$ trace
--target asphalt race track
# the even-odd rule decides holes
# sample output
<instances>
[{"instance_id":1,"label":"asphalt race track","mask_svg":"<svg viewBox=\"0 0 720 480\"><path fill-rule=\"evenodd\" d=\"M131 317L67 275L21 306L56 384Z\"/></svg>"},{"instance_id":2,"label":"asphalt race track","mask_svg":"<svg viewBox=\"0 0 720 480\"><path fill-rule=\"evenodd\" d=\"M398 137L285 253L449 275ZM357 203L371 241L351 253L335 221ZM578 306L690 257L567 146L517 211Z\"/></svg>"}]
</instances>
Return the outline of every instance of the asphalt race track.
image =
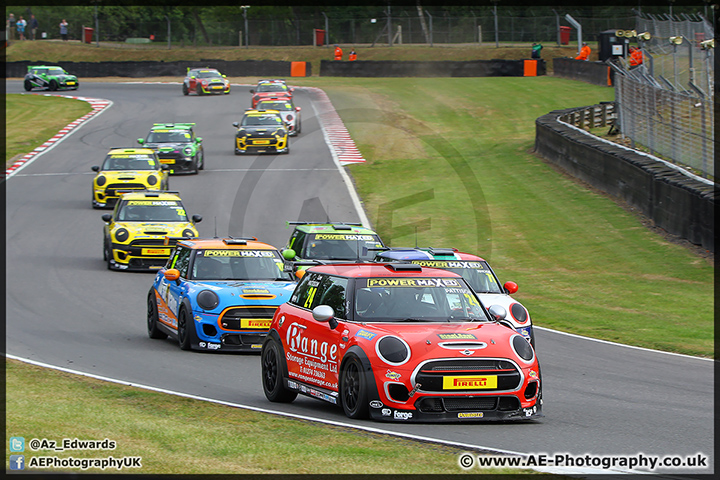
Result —
<instances>
[{"instance_id":1,"label":"asphalt race track","mask_svg":"<svg viewBox=\"0 0 720 480\"><path fill-rule=\"evenodd\" d=\"M61 367L218 400L512 452L585 455L692 455L701 453L709 457L709 469L660 469L667 474L714 472L713 361L618 346L544 330L536 331L544 383L544 419L527 423L422 425L349 420L339 408L302 396L290 405L268 403L261 388L259 356L250 354L218 354L181 351L174 340L150 340L146 333L145 300L153 274L108 271L102 258L102 211L90 208L91 166L100 164L109 148L137 146L136 138L144 137L153 122L196 122L196 133L203 138L206 167L198 176L171 176L170 190L179 190L189 214L201 214L204 220L197 225L201 236L250 235L282 248L291 233L287 220L360 221L323 137L308 92L296 88L296 104L302 107L302 134L291 138L289 155L234 156L234 126L250 103L249 87L233 86L230 96L183 97L180 85L84 83L79 91L62 94L108 99L115 104L6 181L7 320L6 353ZM23 93L21 81L7 81L6 93Z\"/></svg>"}]
</instances>

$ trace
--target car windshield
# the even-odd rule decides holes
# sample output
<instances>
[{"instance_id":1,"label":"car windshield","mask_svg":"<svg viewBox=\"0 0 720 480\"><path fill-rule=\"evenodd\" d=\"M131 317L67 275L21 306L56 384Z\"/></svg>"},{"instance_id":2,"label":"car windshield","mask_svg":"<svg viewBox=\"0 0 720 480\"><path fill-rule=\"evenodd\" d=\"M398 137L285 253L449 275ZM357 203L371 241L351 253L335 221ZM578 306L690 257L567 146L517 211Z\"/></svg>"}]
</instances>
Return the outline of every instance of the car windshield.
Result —
<instances>
[{"instance_id":1,"label":"car windshield","mask_svg":"<svg viewBox=\"0 0 720 480\"><path fill-rule=\"evenodd\" d=\"M243 118L241 125L244 126L282 126L282 121L277 114L268 114L266 115L248 115Z\"/></svg>"},{"instance_id":2,"label":"car windshield","mask_svg":"<svg viewBox=\"0 0 720 480\"><path fill-rule=\"evenodd\" d=\"M246 250L234 249L222 250L201 250L196 255L192 270L192 279L203 280L251 280L274 281L292 281L290 273L284 271L284 262L279 252L272 250Z\"/></svg>"},{"instance_id":3,"label":"car windshield","mask_svg":"<svg viewBox=\"0 0 720 480\"><path fill-rule=\"evenodd\" d=\"M287 86L277 83L268 83L264 84L260 84L257 88L257 92L283 92L287 91Z\"/></svg>"},{"instance_id":4,"label":"car windshield","mask_svg":"<svg viewBox=\"0 0 720 480\"><path fill-rule=\"evenodd\" d=\"M137 170L158 170L158 165L153 155L145 154L111 154L106 157L101 170L108 171Z\"/></svg>"},{"instance_id":5,"label":"car windshield","mask_svg":"<svg viewBox=\"0 0 720 480\"><path fill-rule=\"evenodd\" d=\"M147 137L147 143L187 143L191 142L191 134L186 130L152 130Z\"/></svg>"},{"instance_id":6,"label":"car windshield","mask_svg":"<svg viewBox=\"0 0 720 480\"><path fill-rule=\"evenodd\" d=\"M382 322L422 322L426 321L441 322L489 321L487 314L476 296L461 278L433 278L384 277L357 279L354 300L355 319L359 321Z\"/></svg>"},{"instance_id":7,"label":"car windshield","mask_svg":"<svg viewBox=\"0 0 720 480\"><path fill-rule=\"evenodd\" d=\"M486 261L445 260L414 260L410 263L418 264L426 267L441 268L460 275L464 278L476 293L503 293L502 288Z\"/></svg>"},{"instance_id":8,"label":"car windshield","mask_svg":"<svg viewBox=\"0 0 720 480\"><path fill-rule=\"evenodd\" d=\"M205 71L200 71L195 73L196 78L210 78L221 77L221 74L217 71L213 71L203 70Z\"/></svg>"},{"instance_id":9,"label":"car windshield","mask_svg":"<svg viewBox=\"0 0 720 480\"><path fill-rule=\"evenodd\" d=\"M50 75L63 75L66 73L65 72L62 68L56 67L54 68L48 68L47 73Z\"/></svg>"},{"instance_id":10,"label":"car windshield","mask_svg":"<svg viewBox=\"0 0 720 480\"><path fill-rule=\"evenodd\" d=\"M287 111L294 110L291 104L287 102L260 102L257 108L260 109L270 110Z\"/></svg>"},{"instance_id":11,"label":"car windshield","mask_svg":"<svg viewBox=\"0 0 720 480\"><path fill-rule=\"evenodd\" d=\"M121 222L188 222L188 218L185 210L181 202L173 200L128 200L122 202L117 212L116 221Z\"/></svg>"},{"instance_id":12,"label":"car windshield","mask_svg":"<svg viewBox=\"0 0 720 480\"><path fill-rule=\"evenodd\" d=\"M376 252L369 249L374 249L384 247L379 237L374 234L334 234L316 233L318 234L309 235L300 257L304 259L333 260L350 260L371 261Z\"/></svg>"}]
</instances>

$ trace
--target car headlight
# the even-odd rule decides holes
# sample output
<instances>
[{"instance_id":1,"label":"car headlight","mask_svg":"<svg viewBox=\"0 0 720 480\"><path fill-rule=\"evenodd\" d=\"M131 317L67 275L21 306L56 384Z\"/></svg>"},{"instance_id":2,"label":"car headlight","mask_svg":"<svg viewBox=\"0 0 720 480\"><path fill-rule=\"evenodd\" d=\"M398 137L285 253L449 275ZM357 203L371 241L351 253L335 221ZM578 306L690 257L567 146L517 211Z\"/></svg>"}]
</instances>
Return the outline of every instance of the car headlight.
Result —
<instances>
[{"instance_id":1,"label":"car headlight","mask_svg":"<svg viewBox=\"0 0 720 480\"><path fill-rule=\"evenodd\" d=\"M534 358L534 351L527 340L521 335L512 335L510 342L513 350L518 357L526 363L532 362Z\"/></svg>"},{"instance_id":2,"label":"car headlight","mask_svg":"<svg viewBox=\"0 0 720 480\"><path fill-rule=\"evenodd\" d=\"M129 232L128 230L124 228L119 228L114 234L116 241L121 242L125 242L129 237Z\"/></svg>"},{"instance_id":3,"label":"car headlight","mask_svg":"<svg viewBox=\"0 0 720 480\"><path fill-rule=\"evenodd\" d=\"M288 121L292 121L293 117L291 114L289 114L286 116L286 120Z\"/></svg>"},{"instance_id":4,"label":"car headlight","mask_svg":"<svg viewBox=\"0 0 720 480\"><path fill-rule=\"evenodd\" d=\"M183 237L187 237L191 238L195 237L195 233L193 230L189 229L185 229L184 231L183 229L182 235Z\"/></svg>"},{"instance_id":5,"label":"car headlight","mask_svg":"<svg viewBox=\"0 0 720 480\"><path fill-rule=\"evenodd\" d=\"M218 295L214 292L210 290L204 290L199 292L196 298L198 304L202 309L207 310L212 310L216 308L219 303L219 299Z\"/></svg>"},{"instance_id":6,"label":"car headlight","mask_svg":"<svg viewBox=\"0 0 720 480\"><path fill-rule=\"evenodd\" d=\"M192 147L188 146L183 149L183 153L188 156L192 155L193 151Z\"/></svg>"},{"instance_id":7,"label":"car headlight","mask_svg":"<svg viewBox=\"0 0 720 480\"><path fill-rule=\"evenodd\" d=\"M406 363L410 358L410 349L406 342L398 337L392 336L386 336L377 341L376 346L376 352L381 359L386 363L397 366Z\"/></svg>"},{"instance_id":8,"label":"car headlight","mask_svg":"<svg viewBox=\"0 0 720 480\"><path fill-rule=\"evenodd\" d=\"M97 186L101 186L105 185L106 181L106 177L102 176L98 176L96 180L96 184Z\"/></svg>"},{"instance_id":9,"label":"car headlight","mask_svg":"<svg viewBox=\"0 0 720 480\"><path fill-rule=\"evenodd\" d=\"M147 181L149 185L153 185L157 184L157 179L154 175L150 175L149 177L148 175Z\"/></svg>"},{"instance_id":10,"label":"car headlight","mask_svg":"<svg viewBox=\"0 0 720 480\"><path fill-rule=\"evenodd\" d=\"M523 306L518 303L513 303L510 308L510 312L512 316L518 323L522 324L528 320L528 312Z\"/></svg>"}]
</instances>

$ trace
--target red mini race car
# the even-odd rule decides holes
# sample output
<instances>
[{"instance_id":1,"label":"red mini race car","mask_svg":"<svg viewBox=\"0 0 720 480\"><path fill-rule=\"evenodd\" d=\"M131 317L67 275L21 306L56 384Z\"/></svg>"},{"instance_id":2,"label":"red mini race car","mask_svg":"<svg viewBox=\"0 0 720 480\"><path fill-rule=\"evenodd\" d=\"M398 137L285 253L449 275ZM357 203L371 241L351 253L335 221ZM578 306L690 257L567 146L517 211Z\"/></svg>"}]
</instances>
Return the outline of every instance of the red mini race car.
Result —
<instances>
[{"instance_id":1,"label":"red mini race car","mask_svg":"<svg viewBox=\"0 0 720 480\"><path fill-rule=\"evenodd\" d=\"M349 418L369 417L383 421L418 421L422 422L532 419L542 417L542 394L538 360L530 343L513 329L497 322L507 315L503 307L493 306L487 311L463 278L452 272L410 264L388 263L384 264L336 264L309 268L289 300L277 309L261 352L262 385L266 396L272 402L291 402L300 393L341 406Z\"/></svg>"},{"instance_id":2,"label":"red mini race car","mask_svg":"<svg viewBox=\"0 0 720 480\"><path fill-rule=\"evenodd\" d=\"M251 102L251 106L253 109L257 108L257 103L263 99L270 98L286 99L291 102L294 89L288 87L284 80L260 80L256 88L249 91L252 95Z\"/></svg>"}]
</instances>

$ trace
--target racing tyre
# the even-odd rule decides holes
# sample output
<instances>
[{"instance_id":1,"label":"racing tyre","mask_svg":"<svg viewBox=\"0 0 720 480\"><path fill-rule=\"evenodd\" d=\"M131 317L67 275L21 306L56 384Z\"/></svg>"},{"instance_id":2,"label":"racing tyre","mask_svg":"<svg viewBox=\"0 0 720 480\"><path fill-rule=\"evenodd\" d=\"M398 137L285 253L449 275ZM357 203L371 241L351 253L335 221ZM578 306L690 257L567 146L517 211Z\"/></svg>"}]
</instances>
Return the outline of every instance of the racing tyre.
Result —
<instances>
[{"instance_id":1,"label":"racing tyre","mask_svg":"<svg viewBox=\"0 0 720 480\"><path fill-rule=\"evenodd\" d=\"M189 91L188 90L187 85L183 84L182 87L182 92L185 96L189 95Z\"/></svg>"},{"instance_id":2,"label":"racing tyre","mask_svg":"<svg viewBox=\"0 0 720 480\"><path fill-rule=\"evenodd\" d=\"M199 168L198 166L199 170L204 170L204 165L205 167L204 160L204 155L202 152L200 155Z\"/></svg>"},{"instance_id":3,"label":"racing tyre","mask_svg":"<svg viewBox=\"0 0 720 480\"><path fill-rule=\"evenodd\" d=\"M55 80L51 80L49 86L49 90L54 91L55 91L58 89L58 85L56 81Z\"/></svg>"},{"instance_id":4,"label":"racing tyre","mask_svg":"<svg viewBox=\"0 0 720 480\"><path fill-rule=\"evenodd\" d=\"M167 338L167 334L162 331L158 328L158 315L156 298L154 288L151 289L148 295L147 304L147 322L148 336L152 339L163 339Z\"/></svg>"},{"instance_id":5,"label":"racing tyre","mask_svg":"<svg viewBox=\"0 0 720 480\"><path fill-rule=\"evenodd\" d=\"M274 339L268 340L261 353L261 375L264 392L268 400L272 402L287 403L292 402L297 396L297 392L286 389L283 384L281 361L283 357L280 353L280 349Z\"/></svg>"},{"instance_id":6,"label":"racing tyre","mask_svg":"<svg viewBox=\"0 0 720 480\"><path fill-rule=\"evenodd\" d=\"M196 92L198 96L200 96L204 95L203 90L202 92L202 88L196 87Z\"/></svg>"},{"instance_id":7,"label":"racing tyre","mask_svg":"<svg viewBox=\"0 0 720 480\"><path fill-rule=\"evenodd\" d=\"M194 325L192 319L185 308L181 307L178 317L178 339L179 345L182 350L190 350L192 345L192 341L194 330Z\"/></svg>"},{"instance_id":8,"label":"racing tyre","mask_svg":"<svg viewBox=\"0 0 720 480\"><path fill-rule=\"evenodd\" d=\"M297 125L296 135L299 135L301 132L302 131L301 124L299 121Z\"/></svg>"},{"instance_id":9,"label":"racing tyre","mask_svg":"<svg viewBox=\"0 0 720 480\"><path fill-rule=\"evenodd\" d=\"M194 158L191 165L192 173L194 174L198 174L199 170L198 161L197 157L195 158Z\"/></svg>"},{"instance_id":10,"label":"racing tyre","mask_svg":"<svg viewBox=\"0 0 720 480\"><path fill-rule=\"evenodd\" d=\"M32 84L29 80L25 80L24 83L24 89L27 91L31 91L33 87Z\"/></svg>"},{"instance_id":11,"label":"racing tyre","mask_svg":"<svg viewBox=\"0 0 720 480\"><path fill-rule=\"evenodd\" d=\"M347 417L354 419L358 419L367 417L368 410L367 395L367 388L364 371L360 362L356 357L350 357L344 367L341 375L340 384L340 397L344 411Z\"/></svg>"}]
</instances>

